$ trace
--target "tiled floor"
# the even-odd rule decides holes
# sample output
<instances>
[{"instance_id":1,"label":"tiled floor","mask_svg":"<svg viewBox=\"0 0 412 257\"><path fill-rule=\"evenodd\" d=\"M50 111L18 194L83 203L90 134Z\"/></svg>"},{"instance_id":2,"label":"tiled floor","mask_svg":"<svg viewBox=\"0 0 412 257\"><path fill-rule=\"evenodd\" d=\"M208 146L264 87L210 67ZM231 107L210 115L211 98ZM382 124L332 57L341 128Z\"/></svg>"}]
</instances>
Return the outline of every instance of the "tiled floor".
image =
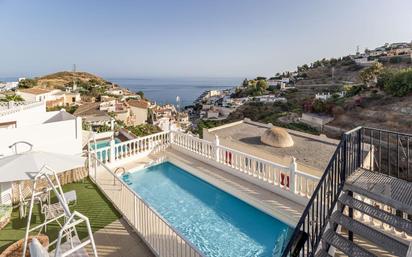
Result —
<instances>
[{"instance_id":1,"label":"tiled floor","mask_svg":"<svg viewBox=\"0 0 412 257\"><path fill-rule=\"evenodd\" d=\"M141 239L123 219L119 219L108 225L102 229L94 233L94 238L96 245L99 257L153 257L155 256ZM87 249L89 256L93 256L91 245L87 245Z\"/></svg>"}]
</instances>

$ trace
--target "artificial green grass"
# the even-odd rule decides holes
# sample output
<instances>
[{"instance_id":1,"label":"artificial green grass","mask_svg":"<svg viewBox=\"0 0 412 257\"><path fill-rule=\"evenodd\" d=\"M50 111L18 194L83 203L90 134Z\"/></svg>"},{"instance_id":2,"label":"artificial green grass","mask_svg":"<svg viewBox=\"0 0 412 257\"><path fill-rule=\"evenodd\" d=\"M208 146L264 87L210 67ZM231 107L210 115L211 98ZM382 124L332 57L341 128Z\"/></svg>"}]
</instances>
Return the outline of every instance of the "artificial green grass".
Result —
<instances>
[{"instance_id":1,"label":"artificial green grass","mask_svg":"<svg viewBox=\"0 0 412 257\"><path fill-rule=\"evenodd\" d=\"M63 187L64 192L75 190L77 194L77 204L70 209L80 212L88 217L93 231L96 231L102 228L120 218L121 216L112 205L92 182L87 177L83 182L79 182L65 185ZM18 208L13 210L13 211L10 223L0 231L0 253L6 249L12 243L23 238L25 233L25 229L27 224L27 218L20 219ZM40 212L39 205L35 205L34 207L32 219L32 227L41 224L44 216ZM48 235L51 242L56 239L59 229L57 223L53 222L47 226L47 233L42 232ZM84 223L76 227L80 240L88 236L86 227Z\"/></svg>"}]
</instances>

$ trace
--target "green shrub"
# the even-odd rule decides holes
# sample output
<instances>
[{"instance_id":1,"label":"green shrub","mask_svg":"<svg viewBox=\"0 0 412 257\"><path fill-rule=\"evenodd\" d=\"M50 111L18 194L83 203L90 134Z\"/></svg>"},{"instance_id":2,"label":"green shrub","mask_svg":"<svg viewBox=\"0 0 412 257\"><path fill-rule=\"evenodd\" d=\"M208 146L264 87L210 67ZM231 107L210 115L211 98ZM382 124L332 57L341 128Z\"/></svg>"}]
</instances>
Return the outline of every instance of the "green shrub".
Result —
<instances>
[{"instance_id":1,"label":"green shrub","mask_svg":"<svg viewBox=\"0 0 412 257\"><path fill-rule=\"evenodd\" d=\"M26 78L28 79L24 79L20 81L19 82L18 87L21 88L31 88L37 85L37 81L32 79L30 79Z\"/></svg>"},{"instance_id":2,"label":"green shrub","mask_svg":"<svg viewBox=\"0 0 412 257\"><path fill-rule=\"evenodd\" d=\"M395 70L387 70L381 74L378 80L378 85L382 88L388 93L392 94L394 96L404 96L412 92L412 68L405 68L407 69Z\"/></svg>"},{"instance_id":3,"label":"green shrub","mask_svg":"<svg viewBox=\"0 0 412 257\"><path fill-rule=\"evenodd\" d=\"M127 129L135 135L139 137L145 136L157 133L162 131L159 127L151 124L140 124L142 125L132 126L128 126Z\"/></svg>"}]
</instances>

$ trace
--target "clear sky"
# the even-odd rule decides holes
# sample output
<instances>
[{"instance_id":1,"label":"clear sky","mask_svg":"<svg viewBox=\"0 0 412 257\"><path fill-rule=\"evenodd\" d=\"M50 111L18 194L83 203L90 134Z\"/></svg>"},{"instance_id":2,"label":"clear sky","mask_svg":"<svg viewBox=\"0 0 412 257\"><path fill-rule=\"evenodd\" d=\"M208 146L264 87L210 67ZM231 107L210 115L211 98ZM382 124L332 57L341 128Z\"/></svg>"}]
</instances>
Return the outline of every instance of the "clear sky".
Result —
<instances>
[{"instance_id":1,"label":"clear sky","mask_svg":"<svg viewBox=\"0 0 412 257\"><path fill-rule=\"evenodd\" d=\"M77 64L78 70L87 71L106 77L162 77L173 76L240 77L261 75L270 76L279 71L294 70L296 66L322 58L337 57L356 52L356 46L373 48L387 42L412 41L412 0L283 0L162 0L129 1L81 0L27 0L0 0L0 77L15 76L36 76L62 70L70 70L73 63Z\"/></svg>"}]
</instances>

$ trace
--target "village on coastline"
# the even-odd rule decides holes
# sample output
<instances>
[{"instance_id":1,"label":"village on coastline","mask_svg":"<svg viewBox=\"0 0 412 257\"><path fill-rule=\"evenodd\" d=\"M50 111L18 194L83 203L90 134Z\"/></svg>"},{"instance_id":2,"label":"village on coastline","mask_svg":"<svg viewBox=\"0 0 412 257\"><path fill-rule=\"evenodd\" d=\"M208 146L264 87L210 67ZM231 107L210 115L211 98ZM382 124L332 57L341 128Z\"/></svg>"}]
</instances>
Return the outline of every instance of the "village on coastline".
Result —
<instances>
[{"instance_id":1,"label":"village on coastline","mask_svg":"<svg viewBox=\"0 0 412 257\"><path fill-rule=\"evenodd\" d=\"M411 43L393 43L384 45L373 50L365 49L364 53L358 53L339 59L323 60L298 67L297 71L278 73L271 78L260 77L250 80L245 80L229 89L220 90L218 89L205 91L194 101L193 105L182 107L173 103L161 105L144 97L144 92L134 92L108 81L91 79L88 83L77 79L73 75L73 80L66 84L56 84L52 88L42 85L33 86L33 79L18 78L18 81L0 83L0 98L2 109L5 110L29 103L44 101L48 111L63 109L83 119L83 129L91 131L102 132L114 130L131 135L142 136L159 131L191 131L196 133L198 124L204 122L211 122L212 126L227 123L229 115L245 104L274 104L278 106L288 106L288 96L306 87L307 71L311 68L323 67L325 63L340 62L353 63L359 67L370 67L379 62L400 63L404 60L407 64L411 60L412 52ZM290 124L297 124L306 131L315 131L322 132L325 128L330 130L339 131L335 135L339 135L340 128L326 125L334 119L334 113L327 113L315 110L314 106L325 104L332 100L336 101L348 94L352 96L354 90L363 83L355 78L351 81L337 78L332 66L331 79L327 85L320 82L309 82L311 87L311 93L305 93L306 100L297 103L304 108L296 113L290 112L285 116L280 117L271 123L286 127ZM308 108L307 99L312 99ZM252 119L256 117L246 117Z\"/></svg>"}]
</instances>

